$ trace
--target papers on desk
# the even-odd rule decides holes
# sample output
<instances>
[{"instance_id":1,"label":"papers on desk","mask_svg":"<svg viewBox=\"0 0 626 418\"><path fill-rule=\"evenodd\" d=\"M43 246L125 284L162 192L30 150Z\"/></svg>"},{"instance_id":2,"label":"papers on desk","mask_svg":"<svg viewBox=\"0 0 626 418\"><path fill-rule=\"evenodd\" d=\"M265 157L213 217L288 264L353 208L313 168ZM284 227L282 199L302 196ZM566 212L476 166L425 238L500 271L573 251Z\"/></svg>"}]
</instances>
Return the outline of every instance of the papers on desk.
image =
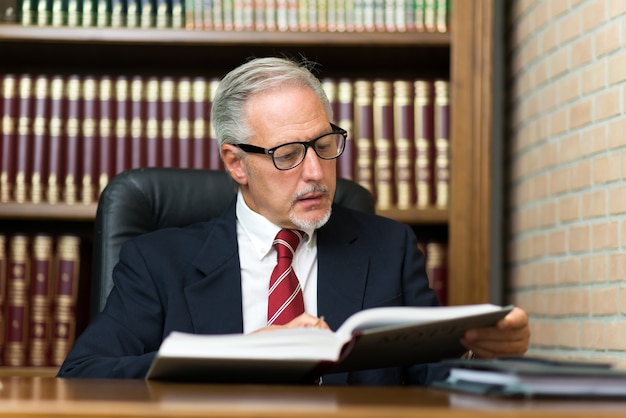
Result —
<instances>
[{"instance_id":1,"label":"papers on desk","mask_svg":"<svg viewBox=\"0 0 626 418\"><path fill-rule=\"evenodd\" d=\"M511 397L621 397L626 396L626 371L615 370L610 364L566 361L557 361L528 357L504 358L492 360L453 360L445 361L451 368L450 375L447 380L435 383L436 387L477 394Z\"/></svg>"}]
</instances>

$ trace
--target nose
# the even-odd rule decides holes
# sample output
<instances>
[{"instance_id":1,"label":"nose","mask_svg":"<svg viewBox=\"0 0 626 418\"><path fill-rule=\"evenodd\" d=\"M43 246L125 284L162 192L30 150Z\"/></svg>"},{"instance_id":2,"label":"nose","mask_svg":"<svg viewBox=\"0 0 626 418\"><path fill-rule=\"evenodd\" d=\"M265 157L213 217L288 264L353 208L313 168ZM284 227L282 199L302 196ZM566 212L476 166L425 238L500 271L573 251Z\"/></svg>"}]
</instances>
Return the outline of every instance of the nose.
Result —
<instances>
[{"instance_id":1,"label":"nose","mask_svg":"<svg viewBox=\"0 0 626 418\"><path fill-rule=\"evenodd\" d=\"M320 180L323 176L323 172L321 163L322 161L317 155L312 147L308 147L305 154L305 157L302 163L303 168L302 173L304 180Z\"/></svg>"}]
</instances>

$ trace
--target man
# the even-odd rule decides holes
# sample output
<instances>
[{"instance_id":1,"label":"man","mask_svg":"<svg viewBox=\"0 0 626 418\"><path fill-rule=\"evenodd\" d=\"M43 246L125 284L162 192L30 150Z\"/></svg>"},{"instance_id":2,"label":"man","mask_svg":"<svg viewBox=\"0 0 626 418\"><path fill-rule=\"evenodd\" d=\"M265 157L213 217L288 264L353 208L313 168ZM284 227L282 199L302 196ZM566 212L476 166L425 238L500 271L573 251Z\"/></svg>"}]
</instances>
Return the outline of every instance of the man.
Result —
<instances>
[{"instance_id":1,"label":"man","mask_svg":"<svg viewBox=\"0 0 626 418\"><path fill-rule=\"evenodd\" d=\"M424 260L416 245L416 237L408 226L384 218L352 211L332 204L336 183L336 160L345 145L345 132L331 123L332 113L320 82L304 67L283 58L255 59L233 70L220 82L211 115L219 142L224 166L239 187L237 198L220 218L179 229L162 230L130 240L123 247L113 275L115 285L103 311L81 335L60 370L59 376L82 376L144 378L162 340L173 330L209 334L255 332L268 328L319 326L318 315L326 317L321 326L336 329L349 315L366 308L397 305L430 306L438 304L424 271ZM517 307L495 327L468 331L461 343L478 356L521 355L527 350L529 337L527 314ZM436 365L417 365L405 368L392 368L324 376L324 384L426 384L446 372ZM284 275L295 283L288 293L290 297L276 307L267 294L278 251L271 246L280 229L295 231L304 241L288 244L294 253L292 278L290 265ZM293 308L290 318L280 317Z\"/></svg>"}]
</instances>

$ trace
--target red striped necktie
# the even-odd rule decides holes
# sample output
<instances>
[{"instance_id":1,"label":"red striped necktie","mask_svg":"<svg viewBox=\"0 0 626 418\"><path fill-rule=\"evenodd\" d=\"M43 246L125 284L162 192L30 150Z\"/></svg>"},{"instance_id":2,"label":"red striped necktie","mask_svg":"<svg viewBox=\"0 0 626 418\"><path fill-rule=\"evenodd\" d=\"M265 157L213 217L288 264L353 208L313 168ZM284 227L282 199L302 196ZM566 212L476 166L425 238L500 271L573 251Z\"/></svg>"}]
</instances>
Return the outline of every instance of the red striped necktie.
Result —
<instances>
[{"instance_id":1,"label":"red striped necktie","mask_svg":"<svg viewBox=\"0 0 626 418\"><path fill-rule=\"evenodd\" d=\"M273 271L270 279L268 305L268 325L283 325L290 321L304 312L304 306L303 295L298 278L297 278L292 266L293 257L298 246L304 235L303 231L283 229L277 234L273 244L277 252L277 264Z\"/></svg>"}]
</instances>

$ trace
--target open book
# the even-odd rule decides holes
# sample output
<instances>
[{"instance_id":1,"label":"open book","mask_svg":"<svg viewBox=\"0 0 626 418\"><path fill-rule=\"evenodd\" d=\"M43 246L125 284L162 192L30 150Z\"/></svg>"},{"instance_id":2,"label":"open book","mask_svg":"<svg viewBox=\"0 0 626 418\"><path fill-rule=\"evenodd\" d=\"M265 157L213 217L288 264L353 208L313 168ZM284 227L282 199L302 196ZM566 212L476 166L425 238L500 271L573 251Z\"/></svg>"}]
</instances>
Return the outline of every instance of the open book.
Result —
<instances>
[{"instance_id":1,"label":"open book","mask_svg":"<svg viewBox=\"0 0 626 418\"><path fill-rule=\"evenodd\" d=\"M349 317L336 332L317 328L282 329L274 331L248 334L202 335L173 332L163 342L147 375L148 379L230 382L288 383L311 381L322 374L356 370L409 365L460 356L464 350L458 341L467 329L493 325L511 310L512 306L502 307L489 304L445 307L385 307L363 310Z\"/></svg>"}]
</instances>

